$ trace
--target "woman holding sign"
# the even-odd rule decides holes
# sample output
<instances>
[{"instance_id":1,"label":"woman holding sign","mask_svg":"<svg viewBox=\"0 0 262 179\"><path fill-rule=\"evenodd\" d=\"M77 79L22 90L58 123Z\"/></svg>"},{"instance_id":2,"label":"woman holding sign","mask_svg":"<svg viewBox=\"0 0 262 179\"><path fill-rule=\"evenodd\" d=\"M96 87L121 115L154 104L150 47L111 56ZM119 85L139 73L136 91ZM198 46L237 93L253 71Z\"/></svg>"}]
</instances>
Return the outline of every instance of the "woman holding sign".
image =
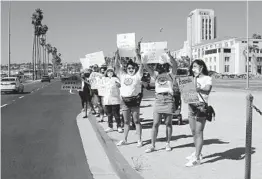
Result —
<instances>
[{"instance_id":1,"label":"woman holding sign","mask_svg":"<svg viewBox=\"0 0 262 179\"><path fill-rule=\"evenodd\" d=\"M212 78L208 75L208 71L206 65L202 60L198 59L192 62L189 70L190 76L194 76L194 82L196 89L198 93L199 102L194 103L190 103L188 106L189 114L189 122L193 137L195 146L195 151L191 155L187 157L188 162L186 164L187 167L189 167L201 164L202 155L201 152L203 145L203 131L205 126L206 120L206 116L207 116L205 108L205 103L208 103L208 97L210 92L212 88Z\"/></svg>"},{"instance_id":2,"label":"woman holding sign","mask_svg":"<svg viewBox=\"0 0 262 179\"><path fill-rule=\"evenodd\" d=\"M171 151L170 142L172 134L172 114L174 110L174 96L173 98L174 93L173 89L174 81L176 78L177 66L177 62L171 55L169 51L168 53L161 56L162 61L161 59L162 64L158 63L156 67L155 72L153 69L149 68L147 64L148 62L148 56L143 56L144 64L145 68L149 73L155 80L155 90L156 94L155 105L153 115L153 124L152 128L151 139L152 145L145 151L146 153L153 152L155 149L155 144L158 132L158 130L161 120L161 119L163 115L165 119L167 139L166 147L166 151ZM171 71L170 72L170 67L172 67ZM168 54L169 58L167 56Z\"/></svg>"},{"instance_id":3,"label":"woman holding sign","mask_svg":"<svg viewBox=\"0 0 262 179\"><path fill-rule=\"evenodd\" d=\"M118 143L117 144L118 146L127 144L127 139L130 128L130 124L131 120L130 115L131 117L131 113L136 126L136 131L138 136L138 140L137 147L142 147L142 141L141 137L142 133L142 128L139 116L140 112L140 107L139 109L140 103L141 84L141 80L143 73L143 66L141 63L140 67L135 63L132 60L126 63L126 70L124 70L120 63L120 59L119 52L117 51L115 56L116 60L116 70L117 74L120 79L121 86L120 91L120 95L122 98L123 103L122 107L122 111L124 119L124 140L122 140ZM140 57L140 55L137 50L137 58L139 62L141 62Z\"/></svg>"},{"instance_id":4,"label":"woman holding sign","mask_svg":"<svg viewBox=\"0 0 262 179\"><path fill-rule=\"evenodd\" d=\"M122 133L123 131L122 127L121 129L120 110L120 91L119 89L121 85L119 80L116 76L114 72L114 68L110 67L109 66L105 73L105 77L103 78L104 82L105 89L104 93L103 102L105 106L107 112L108 120L108 129L106 129L106 132L112 132L113 130L113 117L114 117L117 124L117 129L119 133Z\"/></svg>"}]
</instances>

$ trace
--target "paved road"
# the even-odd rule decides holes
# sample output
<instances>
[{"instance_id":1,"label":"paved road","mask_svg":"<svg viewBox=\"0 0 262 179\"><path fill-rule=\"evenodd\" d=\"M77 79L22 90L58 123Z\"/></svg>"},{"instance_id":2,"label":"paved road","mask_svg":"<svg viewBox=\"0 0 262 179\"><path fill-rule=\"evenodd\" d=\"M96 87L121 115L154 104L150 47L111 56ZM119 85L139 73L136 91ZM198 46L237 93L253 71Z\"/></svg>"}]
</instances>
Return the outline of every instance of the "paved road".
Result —
<instances>
[{"instance_id":1,"label":"paved road","mask_svg":"<svg viewBox=\"0 0 262 179\"><path fill-rule=\"evenodd\" d=\"M7 179L93 179L87 163L78 129L76 123L76 117L80 111L80 105L78 95L69 94L69 91L60 91L60 82L56 81L47 86L38 90L33 93L26 94L23 98L16 98L20 95L15 95L16 101L6 106L1 108L2 112L2 178ZM32 85L30 88L41 87L41 83ZM8 97L3 101L13 99Z\"/></svg>"}]
</instances>

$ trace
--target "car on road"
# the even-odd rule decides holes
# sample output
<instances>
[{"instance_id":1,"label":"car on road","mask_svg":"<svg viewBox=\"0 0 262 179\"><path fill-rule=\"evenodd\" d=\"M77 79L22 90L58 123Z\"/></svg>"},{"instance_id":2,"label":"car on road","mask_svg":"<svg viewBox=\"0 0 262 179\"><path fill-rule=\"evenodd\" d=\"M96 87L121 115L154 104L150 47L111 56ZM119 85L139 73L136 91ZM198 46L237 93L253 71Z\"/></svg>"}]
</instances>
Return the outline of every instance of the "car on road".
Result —
<instances>
[{"instance_id":1,"label":"car on road","mask_svg":"<svg viewBox=\"0 0 262 179\"><path fill-rule=\"evenodd\" d=\"M1 79L1 92L8 92L23 93L24 89L24 86L21 81L19 77L5 77Z\"/></svg>"},{"instance_id":2,"label":"car on road","mask_svg":"<svg viewBox=\"0 0 262 179\"><path fill-rule=\"evenodd\" d=\"M48 75L44 75L43 77L42 75L41 82L49 82L50 84L51 80L50 77Z\"/></svg>"}]
</instances>

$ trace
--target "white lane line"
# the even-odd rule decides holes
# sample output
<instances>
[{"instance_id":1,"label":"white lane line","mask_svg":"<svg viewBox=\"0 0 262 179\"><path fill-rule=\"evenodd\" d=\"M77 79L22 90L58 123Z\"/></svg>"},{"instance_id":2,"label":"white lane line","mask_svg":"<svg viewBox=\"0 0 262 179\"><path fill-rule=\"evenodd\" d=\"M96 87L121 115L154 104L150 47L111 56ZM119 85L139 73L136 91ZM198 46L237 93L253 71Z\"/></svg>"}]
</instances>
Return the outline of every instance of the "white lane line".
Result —
<instances>
[{"instance_id":1,"label":"white lane line","mask_svg":"<svg viewBox=\"0 0 262 179\"><path fill-rule=\"evenodd\" d=\"M16 100L11 100L14 101Z\"/></svg>"},{"instance_id":2,"label":"white lane line","mask_svg":"<svg viewBox=\"0 0 262 179\"><path fill-rule=\"evenodd\" d=\"M5 104L1 106L1 108L7 106L9 104Z\"/></svg>"},{"instance_id":3,"label":"white lane line","mask_svg":"<svg viewBox=\"0 0 262 179\"><path fill-rule=\"evenodd\" d=\"M24 97L25 96L21 96L19 97L20 99Z\"/></svg>"},{"instance_id":4,"label":"white lane line","mask_svg":"<svg viewBox=\"0 0 262 179\"><path fill-rule=\"evenodd\" d=\"M36 89L38 92L39 89L40 88Z\"/></svg>"},{"instance_id":5,"label":"white lane line","mask_svg":"<svg viewBox=\"0 0 262 179\"><path fill-rule=\"evenodd\" d=\"M31 91L32 94L34 91Z\"/></svg>"}]
</instances>

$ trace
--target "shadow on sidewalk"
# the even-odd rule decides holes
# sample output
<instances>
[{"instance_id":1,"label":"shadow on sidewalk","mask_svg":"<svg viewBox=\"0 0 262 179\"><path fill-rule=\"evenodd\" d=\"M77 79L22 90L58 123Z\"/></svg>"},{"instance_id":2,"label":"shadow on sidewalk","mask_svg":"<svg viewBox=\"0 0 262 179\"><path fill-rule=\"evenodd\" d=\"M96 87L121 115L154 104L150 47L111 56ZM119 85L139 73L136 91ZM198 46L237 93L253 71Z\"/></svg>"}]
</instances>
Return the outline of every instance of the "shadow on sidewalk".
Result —
<instances>
[{"instance_id":1,"label":"shadow on sidewalk","mask_svg":"<svg viewBox=\"0 0 262 179\"><path fill-rule=\"evenodd\" d=\"M211 163L221 160L229 159L230 160L241 160L245 158L245 147L238 147L236 148L230 149L223 152L217 153L210 155L204 157L204 159L211 158L213 159L207 161L201 164L210 163ZM252 149L250 150L252 150L251 154L254 154L255 153L255 149L253 146ZM214 158L213 158L213 157L216 157Z\"/></svg>"},{"instance_id":2,"label":"shadow on sidewalk","mask_svg":"<svg viewBox=\"0 0 262 179\"><path fill-rule=\"evenodd\" d=\"M141 108L145 108L153 106L150 104L149 105L141 106L139 107Z\"/></svg>"},{"instance_id":3,"label":"shadow on sidewalk","mask_svg":"<svg viewBox=\"0 0 262 179\"><path fill-rule=\"evenodd\" d=\"M142 99L142 101L154 101L156 99Z\"/></svg>"},{"instance_id":4,"label":"shadow on sidewalk","mask_svg":"<svg viewBox=\"0 0 262 179\"><path fill-rule=\"evenodd\" d=\"M171 141L179 140L179 139L192 137L192 135L176 135L178 136L173 136L171 137ZM158 138L157 137L156 142L165 142L166 141L166 137L161 137L163 138ZM151 143L151 139L146 140L144 141L144 145L147 145ZM162 149L158 149L160 150L164 150L166 148L160 148Z\"/></svg>"},{"instance_id":5,"label":"shadow on sidewalk","mask_svg":"<svg viewBox=\"0 0 262 179\"><path fill-rule=\"evenodd\" d=\"M208 140L204 140L204 145L220 144L229 144L229 142L225 142L220 140L221 139L206 139ZM194 143L191 143L187 144L181 145L171 148L173 149L178 148L193 147L194 147Z\"/></svg>"}]
</instances>

